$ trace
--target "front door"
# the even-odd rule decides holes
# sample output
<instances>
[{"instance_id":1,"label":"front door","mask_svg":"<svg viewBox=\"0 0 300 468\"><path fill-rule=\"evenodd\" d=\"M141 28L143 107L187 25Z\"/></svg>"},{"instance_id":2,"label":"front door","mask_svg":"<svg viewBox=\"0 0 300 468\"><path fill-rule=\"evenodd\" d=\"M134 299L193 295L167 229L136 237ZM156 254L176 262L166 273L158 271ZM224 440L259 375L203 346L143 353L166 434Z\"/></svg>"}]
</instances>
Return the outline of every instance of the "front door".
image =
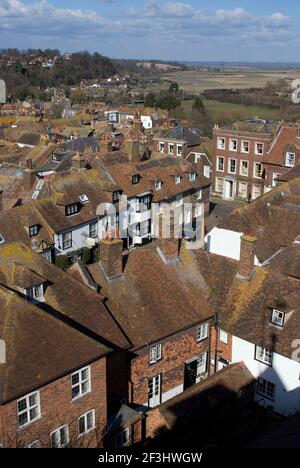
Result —
<instances>
[{"instance_id":1,"label":"front door","mask_svg":"<svg viewBox=\"0 0 300 468\"><path fill-rule=\"evenodd\" d=\"M225 180L224 193L224 198L229 199L233 199L234 197L234 182L230 180Z\"/></svg>"},{"instance_id":2,"label":"front door","mask_svg":"<svg viewBox=\"0 0 300 468\"><path fill-rule=\"evenodd\" d=\"M153 408L157 406L161 403L161 375L158 375L148 381L148 393L149 407Z\"/></svg>"}]
</instances>

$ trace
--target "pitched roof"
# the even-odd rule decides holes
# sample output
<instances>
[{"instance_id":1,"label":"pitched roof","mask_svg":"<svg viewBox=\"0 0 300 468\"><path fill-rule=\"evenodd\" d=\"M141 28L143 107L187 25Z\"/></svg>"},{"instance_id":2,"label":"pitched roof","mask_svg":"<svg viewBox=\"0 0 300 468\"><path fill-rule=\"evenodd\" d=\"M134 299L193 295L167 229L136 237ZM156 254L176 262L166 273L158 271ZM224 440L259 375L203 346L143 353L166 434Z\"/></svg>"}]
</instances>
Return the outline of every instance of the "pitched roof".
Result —
<instances>
[{"instance_id":1,"label":"pitched roof","mask_svg":"<svg viewBox=\"0 0 300 468\"><path fill-rule=\"evenodd\" d=\"M165 266L156 250L156 245L153 243L148 246L135 250L126 257L123 279L115 282L107 283L99 264L95 264L88 267L94 281L101 286L101 294L108 298L108 306L135 348L143 347L147 343L153 343L167 336L178 332L183 329L209 319L212 315L212 310L207 299L208 292L205 288L202 277L193 258L192 252L182 248L180 262L171 266Z\"/></svg>"},{"instance_id":2,"label":"pitched roof","mask_svg":"<svg viewBox=\"0 0 300 468\"><path fill-rule=\"evenodd\" d=\"M172 140L177 141L186 142L187 146L189 147L196 146L200 145L203 141L200 135L197 131L190 129L186 127L176 126L168 132L166 133L165 137Z\"/></svg>"}]
</instances>

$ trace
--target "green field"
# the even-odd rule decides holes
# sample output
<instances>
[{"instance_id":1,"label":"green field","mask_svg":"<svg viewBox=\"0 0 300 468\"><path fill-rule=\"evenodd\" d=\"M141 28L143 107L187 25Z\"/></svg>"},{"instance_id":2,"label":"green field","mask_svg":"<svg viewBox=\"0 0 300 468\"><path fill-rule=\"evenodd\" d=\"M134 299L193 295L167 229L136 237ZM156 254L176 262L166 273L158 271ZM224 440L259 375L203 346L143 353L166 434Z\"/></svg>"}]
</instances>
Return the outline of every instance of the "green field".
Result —
<instances>
[{"instance_id":1,"label":"green field","mask_svg":"<svg viewBox=\"0 0 300 468\"><path fill-rule=\"evenodd\" d=\"M225 103L221 103L214 101L206 100L202 100L205 106L213 123L221 124L233 122L239 120L250 119L256 117L263 119L272 120L276 120L280 119L280 110L272 109L256 106L250 106L237 104ZM193 101L184 101L182 105L183 107L186 118L188 119L192 111Z\"/></svg>"}]
</instances>

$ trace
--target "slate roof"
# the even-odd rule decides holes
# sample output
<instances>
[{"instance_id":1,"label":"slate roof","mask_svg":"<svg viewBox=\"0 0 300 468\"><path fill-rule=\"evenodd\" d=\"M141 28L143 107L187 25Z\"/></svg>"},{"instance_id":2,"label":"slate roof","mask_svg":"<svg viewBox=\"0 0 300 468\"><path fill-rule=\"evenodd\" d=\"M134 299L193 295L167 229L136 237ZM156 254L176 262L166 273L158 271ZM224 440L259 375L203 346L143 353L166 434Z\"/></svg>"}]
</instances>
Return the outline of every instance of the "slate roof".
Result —
<instances>
[{"instance_id":1,"label":"slate roof","mask_svg":"<svg viewBox=\"0 0 300 468\"><path fill-rule=\"evenodd\" d=\"M176 141L185 142L186 142L187 146L190 147L196 146L200 145L203 141L200 135L196 130L192 130L186 127L177 126L170 130L170 131L166 133L165 137L168 139Z\"/></svg>"}]
</instances>

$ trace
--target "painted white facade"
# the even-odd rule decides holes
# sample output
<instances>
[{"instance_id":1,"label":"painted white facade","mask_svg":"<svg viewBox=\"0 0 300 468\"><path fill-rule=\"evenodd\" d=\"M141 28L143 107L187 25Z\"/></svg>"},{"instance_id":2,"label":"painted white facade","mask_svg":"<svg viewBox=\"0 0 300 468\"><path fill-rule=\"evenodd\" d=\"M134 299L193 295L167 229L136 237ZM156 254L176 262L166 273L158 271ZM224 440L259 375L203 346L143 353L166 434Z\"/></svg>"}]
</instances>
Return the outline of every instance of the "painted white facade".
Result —
<instances>
[{"instance_id":1,"label":"painted white facade","mask_svg":"<svg viewBox=\"0 0 300 468\"><path fill-rule=\"evenodd\" d=\"M142 124L145 129L152 129L153 126L152 119L150 116L141 116L141 120Z\"/></svg>"},{"instance_id":2,"label":"painted white facade","mask_svg":"<svg viewBox=\"0 0 300 468\"><path fill-rule=\"evenodd\" d=\"M228 230L222 229L215 227L209 233L205 238L208 248L208 252L214 254L229 258L235 260L240 261L241 238L244 233ZM255 256L255 265L259 267L260 263L259 260Z\"/></svg>"},{"instance_id":3,"label":"painted white facade","mask_svg":"<svg viewBox=\"0 0 300 468\"><path fill-rule=\"evenodd\" d=\"M80 249L89 245L89 233L90 235L89 228L90 224L98 221L96 219L89 222L89 223L70 228L60 232L54 234L54 246L56 255L65 255L72 252ZM63 250L63 234L67 232L72 232L72 245L70 248ZM99 232L99 222L98 225L98 234ZM97 237L94 241L98 241Z\"/></svg>"},{"instance_id":4,"label":"painted white facade","mask_svg":"<svg viewBox=\"0 0 300 468\"><path fill-rule=\"evenodd\" d=\"M300 411L300 363L294 361L276 353L273 354L273 362L271 367L255 360L255 345L239 338L233 336L232 349L232 362L237 363L243 361L256 379L261 378L266 380L276 385L275 396L274 401L267 398L257 393L255 398L261 405L273 407L275 411L285 416L290 416Z\"/></svg>"}]
</instances>

